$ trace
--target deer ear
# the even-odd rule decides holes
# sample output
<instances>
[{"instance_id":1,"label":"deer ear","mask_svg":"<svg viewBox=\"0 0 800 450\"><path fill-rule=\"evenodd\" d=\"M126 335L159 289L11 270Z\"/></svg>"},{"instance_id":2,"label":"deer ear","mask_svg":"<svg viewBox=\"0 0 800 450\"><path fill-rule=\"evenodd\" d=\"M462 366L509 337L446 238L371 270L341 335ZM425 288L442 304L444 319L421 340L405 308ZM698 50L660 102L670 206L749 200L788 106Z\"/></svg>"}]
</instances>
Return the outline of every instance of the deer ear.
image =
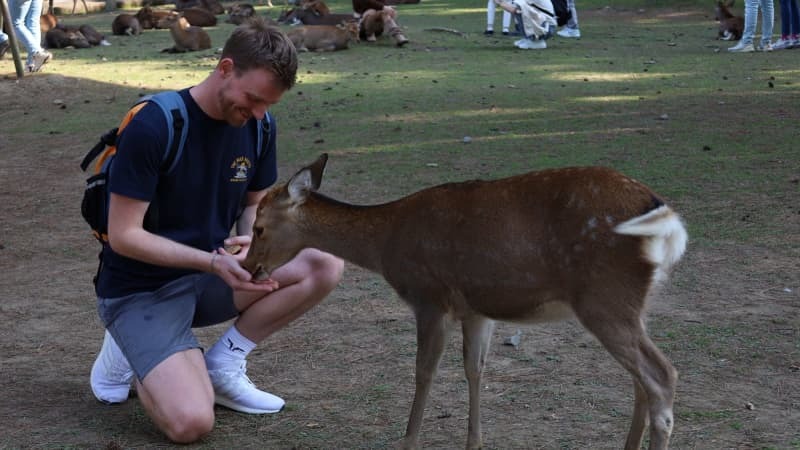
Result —
<instances>
[{"instance_id":1,"label":"deer ear","mask_svg":"<svg viewBox=\"0 0 800 450\"><path fill-rule=\"evenodd\" d=\"M321 180L328 157L326 153L320 156L315 162L299 171L291 178L287 184L290 200L294 202L301 202L305 200L310 192L318 190L321 184Z\"/></svg>"}]
</instances>

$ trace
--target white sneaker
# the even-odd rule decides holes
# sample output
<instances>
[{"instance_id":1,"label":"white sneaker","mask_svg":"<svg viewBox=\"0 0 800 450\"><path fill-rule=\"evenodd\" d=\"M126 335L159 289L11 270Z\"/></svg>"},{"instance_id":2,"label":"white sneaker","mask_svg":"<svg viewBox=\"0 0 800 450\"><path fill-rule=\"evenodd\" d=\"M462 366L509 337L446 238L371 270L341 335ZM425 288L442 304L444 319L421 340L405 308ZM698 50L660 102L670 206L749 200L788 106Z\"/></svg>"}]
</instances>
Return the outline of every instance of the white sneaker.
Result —
<instances>
[{"instance_id":1,"label":"white sneaker","mask_svg":"<svg viewBox=\"0 0 800 450\"><path fill-rule=\"evenodd\" d=\"M529 39L525 39L516 46L521 49L546 49L546 42L543 40L536 40L536 41Z\"/></svg>"},{"instance_id":2,"label":"white sneaker","mask_svg":"<svg viewBox=\"0 0 800 450\"><path fill-rule=\"evenodd\" d=\"M779 50L791 48L793 44L792 45L793 41L790 39L780 39L772 46L774 50Z\"/></svg>"},{"instance_id":3,"label":"white sneaker","mask_svg":"<svg viewBox=\"0 0 800 450\"><path fill-rule=\"evenodd\" d=\"M265 414L276 413L282 410L285 404L284 400L274 395L256 388L246 374L246 362L242 362L241 366L217 369L208 371L215 394L215 403L240 412L252 414Z\"/></svg>"},{"instance_id":4,"label":"white sneaker","mask_svg":"<svg viewBox=\"0 0 800 450\"><path fill-rule=\"evenodd\" d=\"M752 52L756 51L752 43L745 43L741 41L736 45L727 49L730 52L740 52L742 53Z\"/></svg>"},{"instance_id":5,"label":"white sneaker","mask_svg":"<svg viewBox=\"0 0 800 450\"><path fill-rule=\"evenodd\" d=\"M102 347L92 367L90 378L91 389L98 401L108 404L115 404L124 402L128 398L134 374L127 360L108 331L105 331Z\"/></svg>"},{"instance_id":6,"label":"white sneaker","mask_svg":"<svg viewBox=\"0 0 800 450\"><path fill-rule=\"evenodd\" d=\"M565 27L558 31L557 34L558 35L565 38L580 38L581 36L580 30L577 28L571 28Z\"/></svg>"},{"instance_id":7,"label":"white sneaker","mask_svg":"<svg viewBox=\"0 0 800 450\"><path fill-rule=\"evenodd\" d=\"M514 43L515 46L519 46L521 44L525 41L527 40L527 38L523 38L516 41Z\"/></svg>"}]
</instances>

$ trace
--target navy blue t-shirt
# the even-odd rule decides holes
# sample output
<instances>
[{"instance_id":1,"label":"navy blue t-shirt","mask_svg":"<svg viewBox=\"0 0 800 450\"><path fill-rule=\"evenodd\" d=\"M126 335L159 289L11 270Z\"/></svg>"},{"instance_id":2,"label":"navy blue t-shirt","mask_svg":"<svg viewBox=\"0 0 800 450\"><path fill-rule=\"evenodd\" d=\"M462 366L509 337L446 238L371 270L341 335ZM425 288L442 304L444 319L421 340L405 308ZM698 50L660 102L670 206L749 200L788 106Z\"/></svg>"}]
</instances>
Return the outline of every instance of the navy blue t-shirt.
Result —
<instances>
[{"instance_id":1,"label":"navy blue t-shirt","mask_svg":"<svg viewBox=\"0 0 800 450\"><path fill-rule=\"evenodd\" d=\"M188 134L183 151L173 170L167 175L160 174L168 134L166 118L159 106L148 102L134 117L120 136L117 151L109 172L109 190L116 194L153 203L156 198L158 207L158 224L155 233L175 241L206 251L219 248L229 235L249 191L263 190L275 182L277 177L274 119L270 131L269 144L257 161L258 122L253 118L241 129L205 115L186 89L179 92L186 105L188 116ZM103 263L96 287L97 295L106 298L114 298L137 292L152 291L177 278L195 272L191 270L156 266L121 256L106 245L103 251Z\"/></svg>"}]
</instances>

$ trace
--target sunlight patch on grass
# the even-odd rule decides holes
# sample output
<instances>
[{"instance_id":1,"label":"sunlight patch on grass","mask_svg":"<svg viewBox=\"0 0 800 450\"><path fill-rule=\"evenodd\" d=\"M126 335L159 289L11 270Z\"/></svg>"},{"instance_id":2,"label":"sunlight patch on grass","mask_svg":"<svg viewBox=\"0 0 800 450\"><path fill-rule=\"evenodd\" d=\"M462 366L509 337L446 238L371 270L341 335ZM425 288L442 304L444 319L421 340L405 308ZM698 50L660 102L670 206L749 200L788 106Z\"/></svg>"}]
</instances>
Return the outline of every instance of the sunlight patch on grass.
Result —
<instances>
[{"instance_id":1,"label":"sunlight patch on grass","mask_svg":"<svg viewBox=\"0 0 800 450\"><path fill-rule=\"evenodd\" d=\"M374 117L366 118L370 123L377 122L395 123L399 121L407 124L416 123L429 123L433 120L438 121L465 119L473 120L485 120L486 114L486 110L482 109L475 109L471 110L445 111L439 113L427 111L423 114L415 112L404 114L393 114L389 116ZM495 108L494 113L495 117L510 116L534 117L538 114L543 114L548 110L544 107L533 107L529 108Z\"/></svg>"},{"instance_id":2,"label":"sunlight patch on grass","mask_svg":"<svg viewBox=\"0 0 800 450\"><path fill-rule=\"evenodd\" d=\"M638 101L640 97L639 95L616 95L612 96L611 95L607 96L602 96L582 97L575 100L579 102L595 103L618 102L629 102Z\"/></svg>"},{"instance_id":3,"label":"sunlight patch on grass","mask_svg":"<svg viewBox=\"0 0 800 450\"><path fill-rule=\"evenodd\" d=\"M568 72L561 70L544 77L554 81L570 82L587 80L594 81L619 82L628 82L648 80L655 80L663 77L664 73L614 72Z\"/></svg>"}]
</instances>

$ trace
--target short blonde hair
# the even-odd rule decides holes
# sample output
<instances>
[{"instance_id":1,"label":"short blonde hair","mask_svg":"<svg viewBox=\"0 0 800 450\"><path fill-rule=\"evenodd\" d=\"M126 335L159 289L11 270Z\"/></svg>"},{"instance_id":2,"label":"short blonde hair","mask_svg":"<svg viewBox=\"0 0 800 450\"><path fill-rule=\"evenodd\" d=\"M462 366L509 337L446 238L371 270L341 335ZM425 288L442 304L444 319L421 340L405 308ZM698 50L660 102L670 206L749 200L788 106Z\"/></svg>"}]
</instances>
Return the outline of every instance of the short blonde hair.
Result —
<instances>
[{"instance_id":1,"label":"short blonde hair","mask_svg":"<svg viewBox=\"0 0 800 450\"><path fill-rule=\"evenodd\" d=\"M234 63L234 70L240 74L252 69L263 68L274 74L286 91L290 89L295 85L298 62L297 52L291 40L280 30L272 26L262 17L254 17L236 27L224 45L221 58L231 58Z\"/></svg>"}]
</instances>

